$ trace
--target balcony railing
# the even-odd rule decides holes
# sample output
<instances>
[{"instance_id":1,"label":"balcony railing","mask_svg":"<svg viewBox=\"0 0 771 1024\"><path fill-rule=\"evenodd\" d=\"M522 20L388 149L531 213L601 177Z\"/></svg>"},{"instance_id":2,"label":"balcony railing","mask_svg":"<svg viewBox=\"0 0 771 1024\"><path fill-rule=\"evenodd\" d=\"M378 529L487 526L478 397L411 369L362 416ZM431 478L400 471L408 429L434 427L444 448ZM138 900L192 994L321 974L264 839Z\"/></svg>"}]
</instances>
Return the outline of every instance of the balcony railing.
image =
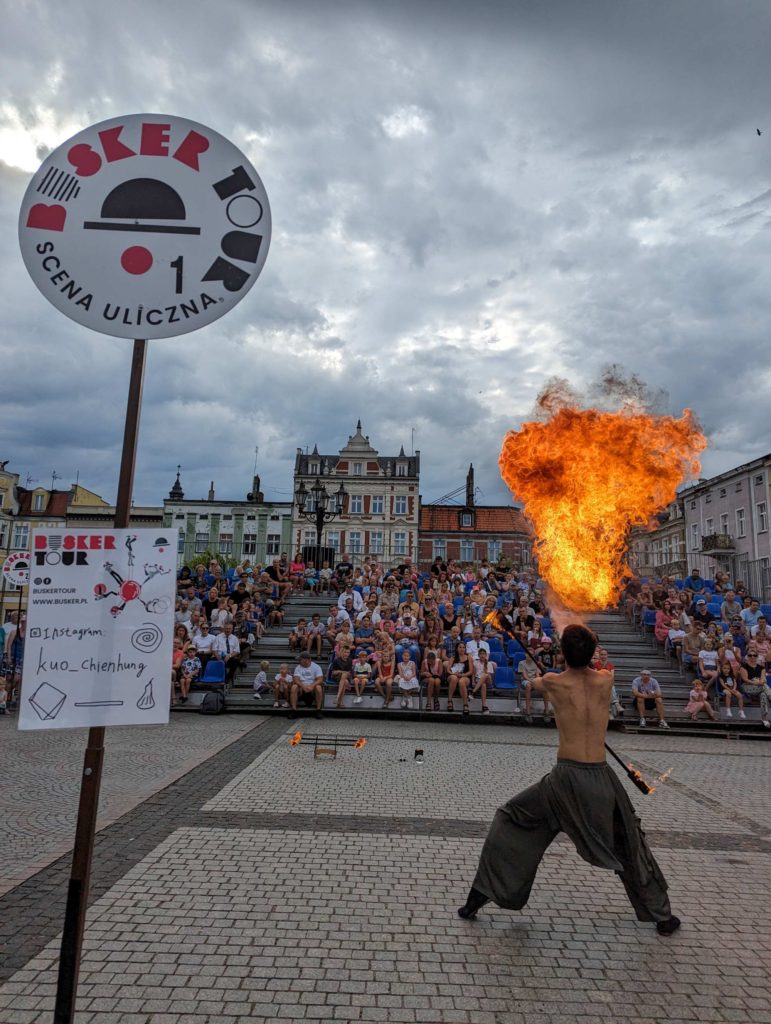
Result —
<instances>
[{"instance_id":1,"label":"balcony railing","mask_svg":"<svg viewBox=\"0 0 771 1024\"><path fill-rule=\"evenodd\" d=\"M735 540L731 535L723 533L717 533L704 536L702 539L702 552L733 552L736 548Z\"/></svg>"}]
</instances>

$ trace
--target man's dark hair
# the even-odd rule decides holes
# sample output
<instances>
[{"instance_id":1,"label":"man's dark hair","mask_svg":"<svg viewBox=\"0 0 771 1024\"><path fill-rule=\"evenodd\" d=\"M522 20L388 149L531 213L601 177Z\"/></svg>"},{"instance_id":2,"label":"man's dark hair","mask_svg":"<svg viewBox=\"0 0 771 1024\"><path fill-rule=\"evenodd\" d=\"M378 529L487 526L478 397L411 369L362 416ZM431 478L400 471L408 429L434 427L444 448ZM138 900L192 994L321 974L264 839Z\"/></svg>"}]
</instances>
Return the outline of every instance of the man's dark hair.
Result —
<instances>
[{"instance_id":1,"label":"man's dark hair","mask_svg":"<svg viewBox=\"0 0 771 1024\"><path fill-rule=\"evenodd\" d=\"M572 668L582 668L588 666L594 654L597 644L597 640L595 634L585 626L573 624L566 627L562 633L561 640L561 649L568 666Z\"/></svg>"}]
</instances>

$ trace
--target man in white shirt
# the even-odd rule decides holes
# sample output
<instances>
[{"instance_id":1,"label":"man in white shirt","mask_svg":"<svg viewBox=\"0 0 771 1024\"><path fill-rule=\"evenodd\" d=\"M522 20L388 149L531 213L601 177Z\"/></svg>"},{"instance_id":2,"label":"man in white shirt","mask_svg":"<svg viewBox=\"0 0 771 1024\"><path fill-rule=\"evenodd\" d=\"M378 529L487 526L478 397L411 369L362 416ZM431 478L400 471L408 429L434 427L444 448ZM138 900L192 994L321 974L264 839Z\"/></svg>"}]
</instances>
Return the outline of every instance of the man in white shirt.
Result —
<instances>
[{"instance_id":1,"label":"man in white shirt","mask_svg":"<svg viewBox=\"0 0 771 1024\"><path fill-rule=\"evenodd\" d=\"M312 661L310 653L306 651L301 653L299 663L294 667L292 684L290 690L290 718L296 718L297 712L298 699L302 700L305 705L309 707L315 703L317 719L322 717L323 692L324 680L323 674L318 664Z\"/></svg>"},{"instance_id":2,"label":"man in white shirt","mask_svg":"<svg viewBox=\"0 0 771 1024\"><path fill-rule=\"evenodd\" d=\"M347 584L344 589L340 594L337 602L339 608L344 609L348 599L352 600L354 611L358 612L363 606L364 602L361 594L358 590L354 590L351 584Z\"/></svg>"},{"instance_id":3,"label":"man in white shirt","mask_svg":"<svg viewBox=\"0 0 771 1024\"><path fill-rule=\"evenodd\" d=\"M201 662L203 669L214 654L214 645L216 637L210 633L208 624L204 622L200 626L200 630L192 635L191 642L195 645L197 654Z\"/></svg>"},{"instance_id":4,"label":"man in white shirt","mask_svg":"<svg viewBox=\"0 0 771 1024\"><path fill-rule=\"evenodd\" d=\"M213 650L219 659L225 662L226 670L226 681L232 682L239 664L241 651L239 639L234 635L232 623L228 622L224 626L223 631L214 638Z\"/></svg>"},{"instance_id":5,"label":"man in white shirt","mask_svg":"<svg viewBox=\"0 0 771 1024\"><path fill-rule=\"evenodd\" d=\"M491 651L488 641L482 639L482 631L480 626L475 626L473 629L472 639L466 641L466 650L469 655L475 662L479 660L479 652L483 649L489 657Z\"/></svg>"}]
</instances>

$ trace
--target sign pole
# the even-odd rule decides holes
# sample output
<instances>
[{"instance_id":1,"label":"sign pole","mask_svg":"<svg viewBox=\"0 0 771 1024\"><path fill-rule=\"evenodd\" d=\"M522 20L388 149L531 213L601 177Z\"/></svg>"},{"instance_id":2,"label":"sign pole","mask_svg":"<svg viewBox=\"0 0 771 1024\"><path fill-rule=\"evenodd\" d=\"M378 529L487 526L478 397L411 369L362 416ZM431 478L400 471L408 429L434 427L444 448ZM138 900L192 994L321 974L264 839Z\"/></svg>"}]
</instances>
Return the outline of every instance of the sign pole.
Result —
<instances>
[{"instance_id":1,"label":"sign pole","mask_svg":"<svg viewBox=\"0 0 771 1024\"><path fill-rule=\"evenodd\" d=\"M104 753L105 726L89 728L82 776L70 879L68 886L54 1014L54 1024L73 1024L90 880ZM130 516L147 344L147 340L134 340L133 352L114 525L116 529L128 529Z\"/></svg>"}]
</instances>

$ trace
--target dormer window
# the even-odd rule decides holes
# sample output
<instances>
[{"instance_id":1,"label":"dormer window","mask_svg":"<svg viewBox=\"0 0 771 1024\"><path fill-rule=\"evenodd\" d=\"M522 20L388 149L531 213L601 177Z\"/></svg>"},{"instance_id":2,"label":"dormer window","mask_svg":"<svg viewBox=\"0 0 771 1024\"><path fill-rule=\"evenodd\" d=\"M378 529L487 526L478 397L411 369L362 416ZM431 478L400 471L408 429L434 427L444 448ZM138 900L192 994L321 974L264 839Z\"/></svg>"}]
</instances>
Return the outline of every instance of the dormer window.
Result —
<instances>
[{"instance_id":1,"label":"dormer window","mask_svg":"<svg viewBox=\"0 0 771 1024\"><path fill-rule=\"evenodd\" d=\"M474 523L473 518L473 513L469 512L462 512L461 515L461 527L473 527Z\"/></svg>"},{"instance_id":2,"label":"dormer window","mask_svg":"<svg viewBox=\"0 0 771 1024\"><path fill-rule=\"evenodd\" d=\"M398 463L397 468L397 476L407 476L407 467L405 463Z\"/></svg>"},{"instance_id":3,"label":"dormer window","mask_svg":"<svg viewBox=\"0 0 771 1024\"><path fill-rule=\"evenodd\" d=\"M319 464L316 462L311 462L309 467L309 471L310 475L319 475Z\"/></svg>"},{"instance_id":4,"label":"dormer window","mask_svg":"<svg viewBox=\"0 0 771 1024\"><path fill-rule=\"evenodd\" d=\"M45 510L45 494L35 494L33 497L33 505L32 510L38 512Z\"/></svg>"},{"instance_id":5,"label":"dormer window","mask_svg":"<svg viewBox=\"0 0 771 1024\"><path fill-rule=\"evenodd\" d=\"M362 476L362 464L355 461L352 465L353 476Z\"/></svg>"}]
</instances>

